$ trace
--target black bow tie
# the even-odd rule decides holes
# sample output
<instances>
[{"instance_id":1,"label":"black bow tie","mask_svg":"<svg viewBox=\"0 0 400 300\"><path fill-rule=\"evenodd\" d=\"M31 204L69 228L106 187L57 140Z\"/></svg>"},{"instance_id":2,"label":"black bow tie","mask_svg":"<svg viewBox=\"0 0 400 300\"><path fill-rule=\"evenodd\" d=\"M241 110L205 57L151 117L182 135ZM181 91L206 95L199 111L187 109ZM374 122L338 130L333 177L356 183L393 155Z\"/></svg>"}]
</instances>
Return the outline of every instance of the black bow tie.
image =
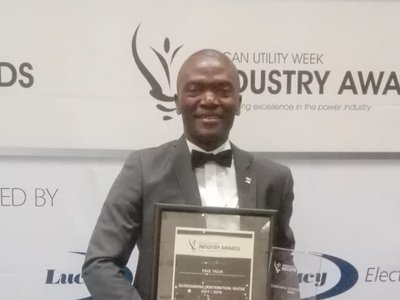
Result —
<instances>
[{"instance_id":1,"label":"black bow tie","mask_svg":"<svg viewBox=\"0 0 400 300\"><path fill-rule=\"evenodd\" d=\"M228 150L220 152L216 154L206 153L194 150L192 150L191 156L191 160L193 169L197 168L202 166L208 162L215 162L220 165L226 167L231 167L232 159L232 150Z\"/></svg>"}]
</instances>

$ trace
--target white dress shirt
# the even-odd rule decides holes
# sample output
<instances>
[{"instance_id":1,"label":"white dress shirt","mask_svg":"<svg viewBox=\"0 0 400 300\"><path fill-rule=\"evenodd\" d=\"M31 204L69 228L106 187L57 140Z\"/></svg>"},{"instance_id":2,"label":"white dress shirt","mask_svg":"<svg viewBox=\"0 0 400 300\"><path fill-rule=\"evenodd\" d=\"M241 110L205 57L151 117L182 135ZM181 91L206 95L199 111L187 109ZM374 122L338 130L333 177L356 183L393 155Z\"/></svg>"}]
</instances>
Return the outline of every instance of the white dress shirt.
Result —
<instances>
[{"instance_id":1,"label":"white dress shirt","mask_svg":"<svg viewBox=\"0 0 400 300\"><path fill-rule=\"evenodd\" d=\"M214 162L207 162L205 165L194 170L198 185L202 204L204 206L238 208L238 196L234 158L232 158L232 164L230 168L221 166ZM207 227L219 229L238 229L238 219L232 218L232 216L227 216L222 218L219 214L217 218L209 218L213 216L207 216ZM223 145L212 151L206 151L187 140L189 151L196 150L202 152L215 154L232 148L228 140Z\"/></svg>"}]
</instances>

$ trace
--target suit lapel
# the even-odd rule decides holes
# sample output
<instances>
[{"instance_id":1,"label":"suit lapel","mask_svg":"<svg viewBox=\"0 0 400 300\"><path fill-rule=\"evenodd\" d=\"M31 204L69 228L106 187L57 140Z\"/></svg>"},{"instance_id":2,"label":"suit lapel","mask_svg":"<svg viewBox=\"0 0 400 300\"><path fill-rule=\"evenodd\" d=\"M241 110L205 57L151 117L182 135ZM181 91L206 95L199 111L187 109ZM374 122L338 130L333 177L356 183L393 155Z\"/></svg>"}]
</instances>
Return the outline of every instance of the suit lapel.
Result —
<instances>
[{"instance_id":1,"label":"suit lapel","mask_svg":"<svg viewBox=\"0 0 400 300\"><path fill-rule=\"evenodd\" d=\"M201 200L196 178L192 168L191 162L190 155L185 138L182 136L175 145L174 168L183 197L185 203L191 205L201 206Z\"/></svg>"},{"instance_id":2,"label":"suit lapel","mask_svg":"<svg viewBox=\"0 0 400 300\"><path fill-rule=\"evenodd\" d=\"M256 172L254 172L253 161L254 158L248 153L241 150L232 144L232 148L234 157L235 164L237 185L238 193L238 200L240 208L256 208Z\"/></svg>"},{"instance_id":3,"label":"suit lapel","mask_svg":"<svg viewBox=\"0 0 400 300\"><path fill-rule=\"evenodd\" d=\"M173 159L174 169L182 194L185 203L192 205L201 206L201 200L196 178L191 165L190 159L190 155L185 138L183 136L174 144L175 149ZM256 172L254 172L253 161L253 156L231 144L235 162L236 179L237 183L239 208L256 208Z\"/></svg>"}]
</instances>

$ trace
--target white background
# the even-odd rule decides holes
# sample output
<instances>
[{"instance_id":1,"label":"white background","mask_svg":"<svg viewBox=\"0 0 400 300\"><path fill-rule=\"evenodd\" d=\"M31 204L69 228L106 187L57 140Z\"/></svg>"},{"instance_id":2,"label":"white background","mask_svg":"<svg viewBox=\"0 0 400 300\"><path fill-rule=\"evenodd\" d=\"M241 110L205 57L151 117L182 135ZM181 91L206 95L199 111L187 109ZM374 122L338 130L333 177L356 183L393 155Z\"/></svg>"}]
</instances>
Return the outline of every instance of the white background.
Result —
<instances>
[{"instance_id":1,"label":"white background","mask_svg":"<svg viewBox=\"0 0 400 300\"><path fill-rule=\"evenodd\" d=\"M0 162L2 167L1 187L19 187L27 192L27 200L25 205L19 207L1 206L0 211L2 246L0 250L0 284L3 295L7 295L9 299L27 299L31 298L52 299L74 299L88 295L83 285L45 284L48 269L55 269L59 272L78 274L83 262L83 256L69 254L70 251L85 252L87 244L103 201L113 180L121 168L124 157L110 158L59 157L55 158L35 157L3 157ZM355 287L346 293L336 297L338 299L376 299L385 294L385 299L396 300L400 290L400 282L372 283L365 283L366 268L377 267L387 270L399 270L400 255L398 250L400 246L397 231L400 225L398 215L400 194L397 181L400 176L400 164L398 160L338 160L297 159L280 161L291 167L295 181L295 192L294 213L291 223L297 242L295 249L325 253L339 257L353 264L359 272L360 278ZM31 191L36 188L60 189L54 198L54 206L35 207ZM24 289L20 289L18 282L24 282ZM9 203L10 199L3 197L3 203ZM135 268L134 259L130 265L131 270Z\"/></svg>"},{"instance_id":2,"label":"white background","mask_svg":"<svg viewBox=\"0 0 400 300\"><path fill-rule=\"evenodd\" d=\"M127 154L127 150L156 145L180 135L182 124L173 112L171 121L162 121L164 114L155 107L159 102L149 95L150 86L134 64L131 49L131 39L139 23L138 50L144 62L163 85L166 93L174 93L166 85L160 65L150 47L162 52L164 39L169 37L172 49L184 44L171 68L171 78L175 77L179 65L186 56L199 48L210 47L232 52L324 52L324 65L256 65L237 63L238 68L245 70L258 69L332 70L325 95L254 95L244 92L244 104L274 103L371 104L371 112L289 112L243 111L232 133L232 140L243 149L262 152L399 152L400 108L398 95L336 95L336 87L344 71L399 71L399 1L131 1L0 1L0 62L12 63L17 68L23 61L33 64L34 85L26 90L17 83L10 87L0 87L0 186L3 190L0 208L0 287L2 297L9 299L61 299L74 300L87 297L88 293L83 284L46 284L47 270L54 269L59 273L79 275L83 257L69 252L84 252L103 201ZM296 237L298 250L322 252L342 258L356 266L360 276L358 283L350 290L334 299L378 299L397 300L400 293L400 282L365 282L365 271L371 267L380 267L383 271L400 270L398 227L400 208L398 182L400 167L398 156L386 156L394 158L337 159L350 156L335 153L318 160L313 153L306 158L278 159L292 169L295 182L294 214L291 223ZM53 192L58 189L53 206L34 207L34 193L37 188L46 188ZM12 187L26 191L27 201L23 206L11 207L8 195ZM6 81L9 74L2 69L1 77ZM131 270L135 269L135 256L130 263Z\"/></svg>"},{"instance_id":3,"label":"white background","mask_svg":"<svg viewBox=\"0 0 400 300\"><path fill-rule=\"evenodd\" d=\"M243 94L243 104L339 104L371 105L371 111L297 111L293 112L273 111L243 111L233 134L237 143L252 151L318 151L399 152L400 143L397 137L400 126L400 95L393 91L385 95L371 95L353 95L349 92L336 95L345 71L386 72L383 81L387 80L389 72L400 72L399 43L395 37L400 36L400 1L180 1L120 1L113 3L106 1L10 1L2 0L0 14L0 61L12 63L16 68L25 61L33 65L34 85L26 90L18 84L0 88L0 146L10 150L21 147L90 149L135 149L153 145L175 137L181 130L181 123L174 113L169 114L174 120L162 121L164 114L155 107L159 102L149 95L150 87L133 60L131 42L135 29L141 24L137 39L138 53L143 62L157 79L167 95L173 95L175 88L174 79L169 88L159 61L151 47L170 59L172 49L182 46L170 68L173 80L182 61L195 50L208 47L230 52L267 53L323 53L322 65L298 64L288 61L284 64L271 64L237 63L238 68L248 72L253 69L257 71L286 70L331 71L323 95L271 94L256 95L247 90ZM171 49L168 55L163 52L164 38L169 38ZM2 68L3 81L11 76L9 70ZM173 103L163 103L171 108Z\"/></svg>"}]
</instances>

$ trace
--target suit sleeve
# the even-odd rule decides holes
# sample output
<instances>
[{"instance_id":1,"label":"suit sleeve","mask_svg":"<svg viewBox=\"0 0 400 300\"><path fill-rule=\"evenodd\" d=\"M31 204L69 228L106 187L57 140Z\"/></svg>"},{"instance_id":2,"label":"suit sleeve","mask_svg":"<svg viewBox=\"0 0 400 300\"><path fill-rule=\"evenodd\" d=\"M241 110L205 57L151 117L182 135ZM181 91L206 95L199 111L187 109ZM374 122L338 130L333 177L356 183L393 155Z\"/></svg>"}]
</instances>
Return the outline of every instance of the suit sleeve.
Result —
<instances>
[{"instance_id":1,"label":"suit sleeve","mask_svg":"<svg viewBox=\"0 0 400 300\"><path fill-rule=\"evenodd\" d=\"M95 300L123 300L141 299L137 291L127 279L125 279L123 269L127 263L137 240L140 230L142 214L142 170L139 153L135 152L130 155L120 173L116 179L109 193L103 206L92 236L90 240L84 264L82 270L82 274L86 285Z\"/></svg>"},{"instance_id":2,"label":"suit sleeve","mask_svg":"<svg viewBox=\"0 0 400 300\"><path fill-rule=\"evenodd\" d=\"M291 229L289 224L293 209L293 202L294 198L293 187L293 178L290 170L286 167L286 174L283 185L282 199L281 199L279 207L279 211L276 225L277 231L275 237L276 238L275 245L282 248L293 249L295 245L294 235Z\"/></svg>"}]
</instances>

